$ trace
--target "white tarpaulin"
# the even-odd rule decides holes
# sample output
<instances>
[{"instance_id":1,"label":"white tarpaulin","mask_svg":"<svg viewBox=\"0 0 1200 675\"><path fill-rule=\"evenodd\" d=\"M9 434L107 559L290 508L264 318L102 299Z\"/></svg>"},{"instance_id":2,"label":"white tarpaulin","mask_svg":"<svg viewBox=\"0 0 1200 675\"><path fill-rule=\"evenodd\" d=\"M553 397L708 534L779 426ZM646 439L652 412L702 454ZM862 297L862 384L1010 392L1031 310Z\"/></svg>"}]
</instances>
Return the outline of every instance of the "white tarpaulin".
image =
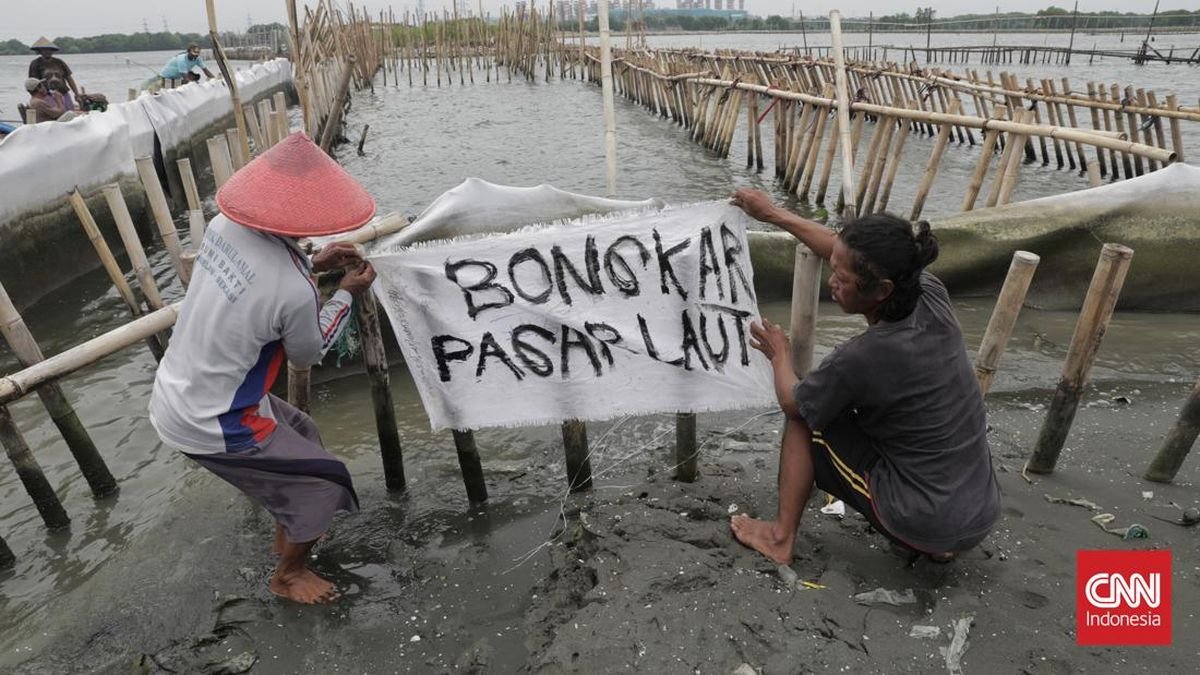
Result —
<instances>
[{"instance_id":1,"label":"white tarpaulin","mask_svg":"<svg viewBox=\"0 0 1200 675\"><path fill-rule=\"evenodd\" d=\"M375 289L387 312L434 429L455 429L547 423L569 419L598 420L626 414L709 411L773 404L772 374L765 358L749 346L749 325L759 319L745 231L748 218L738 209L719 201L666 210L638 212L497 236L426 245L369 258L380 276Z\"/></svg>"}]
</instances>

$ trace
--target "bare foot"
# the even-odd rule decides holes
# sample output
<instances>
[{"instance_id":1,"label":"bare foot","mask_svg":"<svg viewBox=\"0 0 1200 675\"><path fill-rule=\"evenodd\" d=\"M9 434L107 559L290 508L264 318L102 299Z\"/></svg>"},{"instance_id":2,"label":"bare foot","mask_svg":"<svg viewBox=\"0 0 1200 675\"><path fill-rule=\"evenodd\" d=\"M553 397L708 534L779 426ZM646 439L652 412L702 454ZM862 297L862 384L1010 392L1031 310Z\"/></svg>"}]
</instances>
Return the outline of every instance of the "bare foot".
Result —
<instances>
[{"instance_id":1,"label":"bare foot","mask_svg":"<svg viewBox=\"0 0 1200 675\"><path fill-rule=\"evenodd\" d=\"M292 574L282 573L277 570L270 581L270 589L275 595L304 604L324 604L332 602L340 597L333 584L317 575L305 566L300 572Z\"/></svg>"},{"instance_id":2,"label":"bare foot","mask_svg":"<svg viewBox=\"0 0 1200 675\"><path fill-rule=\"evenodd\" d=\"M754 519L743 515L732 517L730 522L733 533L736 539L744 545L753 549L780 564L787 565L791 563L794 540L794 533L781 533L776 522Z\"/></svg>"}]
</instances>

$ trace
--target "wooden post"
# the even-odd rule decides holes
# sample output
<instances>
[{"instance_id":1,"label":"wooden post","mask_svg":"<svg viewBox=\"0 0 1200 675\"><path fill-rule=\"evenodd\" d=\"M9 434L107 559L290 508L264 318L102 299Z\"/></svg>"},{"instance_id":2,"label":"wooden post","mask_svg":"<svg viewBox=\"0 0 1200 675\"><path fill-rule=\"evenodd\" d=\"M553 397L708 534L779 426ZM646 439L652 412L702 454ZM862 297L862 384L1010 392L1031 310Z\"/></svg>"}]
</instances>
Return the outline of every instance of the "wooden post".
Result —
<instances>
[{"instance_id":1,"label":"wooden post","mask_svg":"<svg viewBox=\"0 0 1200 675\"><path fill-rule=\"evenodd\" d=\"M162 240L177 273L185 289L191 277L185 272L181 260L182 246L163 191L153 164L153 160L149 157L135 158L135 164L145 191Z\"/></svg>"},{"instance_id":2,"label":"wooden post","mask_svg":"<svg viewBox=\"0 0 1200 675\"><path fill-rule=\"evenodd\" d=\"M237 127L226 129L225 134L229 150L231 163L232 173L239 171L250 159L242 156L240 148L241 144L238 135Z\"/></svg>"},{"instance_id":3,"label":"wooden post","mask_svg":"<svg viewBox=\"0 0 1200 675\"><path fill-rule=\"evenodd\" d=\"M161 309L163 305L153 274L123 197L120 188L117 184L107 184L101 187L132 265L134 274L138 280L147 303L152 310Z\"/></svg>"},{"instance_id":4,"label":"wooden post","mask_svg":"<svg viewBox=\"0 0 1200 675\"><path fill-rule=\"evenodd\" d=\"M190 159L186 157L176 160L184 190L189 211L194 210L201 210L202 204L192 168Z\"/></svg>"},{"instance_id":5,"label":"wooden post","mask_svg":"<svg viewBox=\"0 0 1200 675\"><path fill-rule=\"evenodd\" d=\"M349 86L356 58L352 54L347 57L339 82L337 92L334 98L333 107L329 116L326 120L321 136L319 145L322 150L331 154L332 145L337 133L337 128L340 123L345 100L349 94Z\"/></svg>"},{"instance_id":6,"label":"wooden post","mask_svg":"<svg viewBox=\"0 0 1200 675\"><path fill-rule=\"evenodd\" d=\"M310 412L310 389L311 369L307 367L299 367L288 361L288 400L291 405L304 412Z\"/></svg>"},{"instance_id":7,"label":"wooden post","mask_svg":"<svg viewBox=\"0 0 1200 675\"><path fill-rule=\"evenodd\" d=\"M676 416L675 479L684 482L690 483L695 481L698 475L697 416L693 413L678 413Z\"/></svg>"},{"instance_id":8,"label":"wooden post","mask_svg":"<svg viewBox=\"0 0 1200 675\"><path fill-rule=\"evenodd\" d=\"M1182 163L1186 161L1183 146L1180 120L1173 117L1170 120L1170 124L1173 148L1176 155L1176 161ZM1176 94L1169 94L1165 99L1168 110L1175 111L1179 108Z\"/></svg>"},{"instance_id":9,"label":"wooden post","mask_svg":"<svg viewBox=\"0 0 1200 675\"><path fill-rule=\"evenodd\" d=\"M1035 271L1040 260L1040 256L1024 251L1016 251L1013 255L1011 264L980 346L974 368L983 396L988 393L1000 361L1013 330Z\"/></svg>"},{"instance_id":10,"label":"wooden post","mask_svg":"<svg viewBox=\"0 0 1200 675\"><path fill-rule=\"evenodd\" d=\"M92 440L66 396L57 383L50 383L38 389L37 393L55 425L59 430L71 453L79 466L95 497L102 497L117 491L117 484ZM0 333L22 366L27 367L44 360L41 350L2 284L0 284Z\"/></svg>"},{"instance_id":11,"label":"wooden post","mask_svg":"<svg viewBox=\"0 0 1200 675\"><path fill-rule=\"evenodd\" d=\"M1090 370L1110 320L1132 258L1133 250L1120 244L1106 243L1103 247L1071 341L1063 371L1032 456L1027 466L1030 472L1047 474L1053 471L1072 424Z\"/></svg>"},{"instance_id":12,"label":"wooden post","mask_svg":"<svg viewBox=\"0 0 1200 675\"><path fill-rule=\"evenodd\" d=\"M207 140L207 146L214 178L215 188L219 190L229 179L233 173L233 167L228 144L225 135L217 135Z\"/></svg>"},{"instance_id":13,"label":"wooden post","mask_svg":"<svg viewBox=\"0 0 1200 675\"><path fill-rule=\"evenodd\" d=\"M33 501L35 506L47 529L56 530L69 526L70 519L57 496L16 425L6 406L0 405L0 443L4 446L6 453L26 491ZM3 546L0 546L0 568L3 567Z\"/></svg>"},{"instance_id":14,"label":"wooden post","mask_svg":"<svg viewBox=\"0 0 1200 675\"><path fill-rule=\"evenodd\" d=\"M1200 433L1200 381L1198 381L1185 403L1175 424L1164 440L1162 445L1144 475L1145 480L1166 483L1171 482L1182 465Z\"/></svg>"},{"instance_id":15,"label":"wooden post","mask_svg":"<svg viewBox=\"0 0 1200 675\"><path fill-rule=\"evenodd\" d=\"M909 217L910 221L916 221L919 217L938 170L941 158L944 153L953 125L947 123L941 125L934 147L932 151L915 198L913 207ZM958 100L950 100L949 114L957 114L959 106Z\"/></svg>"},{"instance_id":16,"label":"wooden post","mask_svg":"<svg viewBox=\"0 0 1200 675\"><path fill-rule=\"evenodd\" d=\"M999 129L988 129L985 133L980 156L968 187L961 210L965 212L973 209L987 172L988 166L992 158L999 134ZM1003 119L1007 111L1006 105L998 105L993 108L992 119Z\"/></svg>"},{"instance_id":17,"label":"wooden post","mask_svg":"<svg viewBox=\"0 0 1200 675\"><path fill-rule=\"evenodd\" d=\"M886 173L881 185L877 208L874 204L872 208L878 211L886 210L890 197L891 190L901 162L902 154L906 140L910 133L912 125L906 120L901 120L901 125L899 129L891 155L888 161ZM909 101L905 107L912 109L915 105Z\"/></svg>"},{"instance_id":18,"label":"wooden post","mask_svg":"<svg viewBox=\"0 0 1200 675\"><path fill-rule=\"evenodd\" d=\"M842 159L842 192L845 202L841 215L843 220L847 222L853 219L857 211L855 200L855 187L853 171L854 158L852 148L850 118L851 103L846 74L840 23L840 11L832 10L829 15L832 45L835 69L835 84L837 93L839 130Z\"/></svg>"},{"instance_id":19,"label":"wooden post","mask_svg":"<svg viewBox=\"0 0 1200 675\"><path fill-rule=\"evenodd\" d=\"M471 430L453 430L453 436L459 463L468 497L470 503L482 503L488 499L488 494L475 437Z\"/></svg>"},{"instance_id":20,"label":"wooden post","mask_svg":"<svg viewBox=\"0 0 1200 675\"><path fill-rule=\"evenodd\" d=\"M1019 171L1023 161L1019 153L1014 152L1010 157L1008 162L1002 170L998 169L996 179L1000 185L995 205L989 202L989 206L996 205L1003 205L1008 203L1016 187ZM1024 144L1026 138L1025 134L1018 134L1013 138L1013 143L1019 146ZM1023 111L1022 122L1028 123L1032 113L1028 111Z\"/></svg>"},{"instance_id":21,"label":"wooden post","mask_svg":"<svg viewBox=\"0 0 1200 675\"><path fill-rule=\"evenodd\" d=\"M792 366L796 374L802 379L811 369L814 355L815 339L815 328L818 306L821 274L822 270L822 259L803 244L796 244L795 251L789 333L790 337Z\"/></svg>"},{"instance_id":22,"label":"wooden post","mask_svg":"<svg viewBox=\"0 0 1200 675\"><path fill-rule=\"evenodd\" d=\"M404 490L406 483L403 464L402 449L395 416L386 354L381 331L378 308L374 295L368 291L355 300L364 364L371 384L371 394L385 477L385 484L388 490Z\"/></svg>"},{"instance_id":23,"label":"wooden post","mask_svg":"<svg viewBox=\"0 0 1200 675\"><path fill-rule=\"evenodd\" d=\"M568 420L561 425L569 490L573 492L591 489L592 485L592 471L589 458L587 434L585 423L579 420Z\"/></svg>"},{"instance_id":24,"label":"wooden post","mask_svg":"<svg viewBox=\"0 0 1200 675\"><path fill-rule=\"evenodd\" d=\"M143 314L132 290L126 281L122 272L106 241L102 235L84 200L78 190L74 190L68 198L82 224L86 234L93 245L103 266L117 290L134 317Z\"/></svg>"},{"instance_id":25,"label":"wooden post","mask_svg":"<svg viewBox=\"0 0 1200 675\"><path fill-rule=\"evenodd\" d=\"M243 157L249 158L251 154L248 142L248 133L235 75L229 69L223 50L219 41L214 0L206 0L207 15L213 54L230 94L234 117L239 133L241 144L241 153Z\"/></svg>"}]
</instances>

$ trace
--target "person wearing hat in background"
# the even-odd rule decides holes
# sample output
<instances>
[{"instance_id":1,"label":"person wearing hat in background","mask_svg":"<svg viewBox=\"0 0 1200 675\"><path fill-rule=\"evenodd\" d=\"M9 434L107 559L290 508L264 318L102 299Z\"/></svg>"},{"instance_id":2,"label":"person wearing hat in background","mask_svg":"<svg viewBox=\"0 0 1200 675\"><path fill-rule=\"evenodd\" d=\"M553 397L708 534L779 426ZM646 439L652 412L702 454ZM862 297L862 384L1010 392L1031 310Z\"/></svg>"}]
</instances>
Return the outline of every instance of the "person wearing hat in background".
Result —
<instances>
[{"instance_id":1,"label":"person wearing hat in background","mask_svg":"<svg viewBox=\"0 0 1200 675\"><path fill-rule=\"evenodd\" d=\"M50 91L46 85L45 81L34 78L28 78L25 83L26 90L31 96L27 107L36 113L35 121L57 121L66 122L78 116L76 112L67 108L65 102L68 97L60 92Z\"/></svg>"},{"instance_id":2,"label":"person wearing hat in background","mask_svg":"<svg viewBox=\"0 0 1200 675\"><path fill-rule=\"evenodd\" d=\"M297 244L299 238L337 234L361 227L375 214L372 196L300 131L296 132L245 166L217 192L218 215L212 219L196 258L195 267L170 344L158 369L149 406L150 420L162 440L262 504L276 519L274 550L280 557L270 582L270 590L281 597L307 604L330 602L339 596L333 585L305 566L313 545L330 526L335 511L358 509L357 497L347 467L324 448L312 418L269 392L288 361L302 367L316 365L338 338L350 316L353 296L368 291L376 273L349 243L330 243L309 259ZM313 273L345 268L338 290L322 304Z\"/></svg>"},{"instance_id":3,"label":"person wearing hat in background","mask_svg":"<svg viewBox=\"0 0 1200 675\"><path fill-rule=\"evenodd\" d=\"M40 56L32 60L28 69L28 77L46 82L49 91L61 92L68 106L67 110L73 110L75 106L74 102L69 96L65 96L69 91L77 99L81 97L81 93L74 80L71 69L65 62L54 55L60 49L43 35L30 48Z\"/></svg>"}]
</instances>

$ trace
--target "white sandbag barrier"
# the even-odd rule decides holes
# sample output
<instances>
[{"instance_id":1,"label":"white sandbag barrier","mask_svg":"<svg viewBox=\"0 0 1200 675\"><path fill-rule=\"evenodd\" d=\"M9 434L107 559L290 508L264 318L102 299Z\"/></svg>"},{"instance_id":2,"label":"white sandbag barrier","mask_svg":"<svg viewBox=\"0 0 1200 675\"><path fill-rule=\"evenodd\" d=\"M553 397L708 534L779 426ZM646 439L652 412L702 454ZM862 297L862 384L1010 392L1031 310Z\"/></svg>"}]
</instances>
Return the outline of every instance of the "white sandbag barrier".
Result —
<instances>
[{"instance_id":1,"label":"white sandbag barrier","mask_svg":"<svg viewBox=\"0 0 1200 675\"><path fill-rule=\"evenodd\" d=\"M457 429L549 423L565 420L600 420L626 414L709 411L770 405L774 399L769 363L749 346L749 323L759 320L746 234L747 216L722 201L662 210L643 210L497 236L433 243L369 257L380 277L375 292L383 303L434 429Z\"/></svg>"},{"instance_id":2,"label":"white sandbag barrier","mask_svg":"<svg viewBox=\"0 0 1200 675\"><path fill-rule=\"evenodd\" d=\"M100 186L136 174L133 158L153 155L155 134L159 138L163 152L190 144L192 137L219 121L232 110L227 89L221 81L215 79L161 92L155 95L144 94L133 101L110 104L107 112L84 115L65 123L44 123L22 126L0 141L0 233L26 214L47 212L65 204L67 195L76 188L87 194ZM291 82L291 64L285 59L277 59L238 71L237 76L243 101L248 103Z\"/></svg>"}]
</instances>

